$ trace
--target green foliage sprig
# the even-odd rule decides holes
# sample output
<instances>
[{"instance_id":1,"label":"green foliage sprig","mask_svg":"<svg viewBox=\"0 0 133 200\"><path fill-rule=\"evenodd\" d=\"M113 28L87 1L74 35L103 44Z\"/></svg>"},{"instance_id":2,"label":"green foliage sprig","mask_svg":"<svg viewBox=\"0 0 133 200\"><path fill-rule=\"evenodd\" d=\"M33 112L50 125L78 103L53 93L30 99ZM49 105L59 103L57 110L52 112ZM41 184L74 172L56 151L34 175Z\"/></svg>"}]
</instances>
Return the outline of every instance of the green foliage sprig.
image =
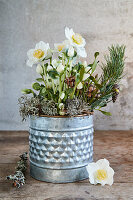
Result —
<instances>
[{"instance_id":1,"label":"green foliage sprig","mask_svg":"<svg viewBox=\"0 0 133 200\"><path fill-rule=\"evenodd\" d=\"M100 96L98 99L94 99L91 104L92 109L94 109L99 106L99 108L104 107L112 100L109 99L113 97L112 96L115 92L117 92L113 89L114 85L118 84L122 77L123 77L124 63L125 46L123 44L122 46L116 45L117 46L112 45L109 49L109 55L106 55L105 58L105 63L102 64L102 70L103 72L100 78L100 85L99 92ZM117 88L115 89L119 90Z\"/></svg>"}]
</instances>

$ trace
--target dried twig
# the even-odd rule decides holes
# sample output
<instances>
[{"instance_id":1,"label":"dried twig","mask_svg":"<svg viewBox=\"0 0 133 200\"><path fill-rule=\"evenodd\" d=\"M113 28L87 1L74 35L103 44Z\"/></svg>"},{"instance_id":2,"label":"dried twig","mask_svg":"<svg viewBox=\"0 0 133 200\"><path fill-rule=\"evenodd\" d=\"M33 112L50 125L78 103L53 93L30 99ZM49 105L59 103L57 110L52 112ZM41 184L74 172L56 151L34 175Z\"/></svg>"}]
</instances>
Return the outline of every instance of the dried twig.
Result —
<instances>
[{"instance_id":1,"label":"dried twig","mask_svg":"<svg viewBox=\"0 0 133 200\"><path fill-rule=\"evenodd\" d=\"M16 168L16 170L14 174L12 175L7 176L6 179L8 180L12 180L13 182L13 186L19 188L25 184L25 177L24 175L27 168L27 152L23 153L21 156L20 154L20 159Z\"/></svg>"}]
</instances>

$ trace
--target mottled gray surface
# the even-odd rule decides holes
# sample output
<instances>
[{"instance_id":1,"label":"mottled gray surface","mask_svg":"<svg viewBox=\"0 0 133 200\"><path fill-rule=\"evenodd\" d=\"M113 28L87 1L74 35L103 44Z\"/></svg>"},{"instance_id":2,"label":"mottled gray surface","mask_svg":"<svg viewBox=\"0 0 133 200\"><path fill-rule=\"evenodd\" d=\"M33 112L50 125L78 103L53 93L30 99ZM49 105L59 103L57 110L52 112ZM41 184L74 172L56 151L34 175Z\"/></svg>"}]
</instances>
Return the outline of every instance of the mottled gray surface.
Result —
<instances>
[{"instance_id":1,"label":"mottled gray surface","mask_svg":"<svg viewBox=\"0 0 133 200\"><path fill-rule=\"evenodd\" d=\"M94 52L99 50L100 54L99 60L102 61L104 55L107 51L107 47L113 43L125 44L127 46L126 53L126 75L121 83L122 91L116 104L110 104L107 108L107 110L112 112L112 117L106 117L96 111L95 116L95 129L133 129L133 108L132 104L133 98L133 0L0 0L0 78L0 130L28 130L28 122L22 123L19 115L17 101L18 98L21 94L20 90L23 88L27 88L30 86L36 75L34 68L26 67L26 56L27 50L33 47L38 41L42 40L48 42L52 45L53 43L62 41L64 38L64 26L72 27L77 32L81 33L86 39L87 44L86 48L88 53L88 62L92 61Z\"/></svg>"}]
</instances>

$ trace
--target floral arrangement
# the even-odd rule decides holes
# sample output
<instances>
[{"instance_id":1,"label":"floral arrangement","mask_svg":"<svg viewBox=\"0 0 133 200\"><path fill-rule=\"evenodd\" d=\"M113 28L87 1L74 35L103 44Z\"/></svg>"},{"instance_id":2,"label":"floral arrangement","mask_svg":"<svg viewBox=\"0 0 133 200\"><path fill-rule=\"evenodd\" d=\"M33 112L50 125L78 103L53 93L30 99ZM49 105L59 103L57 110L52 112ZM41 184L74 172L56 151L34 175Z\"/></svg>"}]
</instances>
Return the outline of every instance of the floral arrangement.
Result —
<instances>
[{"instance_id":1,"label":"floral arrangement","mask_svg":"<svg viewBox=\"0 0 133 200\"><path fill-rule=\"evenodd\" d=\"M33 96L28 97L25 95L19 98L20 109L20 113L24 120L28 115L67 115L72 116L82 114L91 114L94 110L98 110L107 116L112 114L101 109L104 107L111 101L115 102L117 97L119 93L119 86L118 84L123 75L125 46L113 45L109 48L109 55L105 55L105 63L101 63L102 74L100 75L96 74L96 68L98 64L97 58L100 52L95 52L94 57L94 62L88 64L86 60L81 62L81 58L86 58L87 54L85 49L86 41L81 35L66 27L65 30L65 35L67 39L61 43L54 44L54 49L50 48L49 44L42 41L36 44L35 48L31 49L27 52L28 58L27 65L31 67L36 64L36 72L40 75L32 85L32 89L24 89L21 91L25 94L32 94Z\"/></svg>"}]
</instances>

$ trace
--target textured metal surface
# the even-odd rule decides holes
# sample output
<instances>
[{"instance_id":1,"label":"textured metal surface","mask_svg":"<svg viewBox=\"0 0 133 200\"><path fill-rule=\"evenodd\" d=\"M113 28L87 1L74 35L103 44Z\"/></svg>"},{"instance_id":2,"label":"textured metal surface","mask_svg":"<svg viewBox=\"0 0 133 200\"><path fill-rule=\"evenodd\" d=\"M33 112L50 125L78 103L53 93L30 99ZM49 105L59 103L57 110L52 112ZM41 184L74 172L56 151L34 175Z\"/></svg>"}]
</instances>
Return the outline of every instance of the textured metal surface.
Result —
<instances>
[{"instance_id":1,"label":"textured metal surface","mask_svg":"<svg viewBox=\"0 0 133 200\"><path fill-rule=\"evenodd\" d=\"M88 178L88 173L86 167L77 168L71 169L57 170L53 169L49 169L41 168L36 166L31 163L30 166L30 173L32 177L38 180L42 180L48 182L58 183L62 183L73 182L86 179Z\"/></svg>"},{"instance_id":2,"label":"textured metal surface","mask_svg":"<svg viewBox=\"0 0 133 200\"><path fill-rule=\"evenodd\" d=\"M93 116L86 116L67 118L43 117L33 117L33 115L30 119L30 133L29 137L30 151L31 175L37 179L46 181L51 182L72 182L76 180L81 180L88 176L88 174L82 172L80 177L76 173L77 169L74 175L74 169L80 168L79 171L83 171L86 165L93 160ZM58 171L52 176L51 170ZM64 175L67 174L67 176Z\"/></svg>"}]
</instances>

